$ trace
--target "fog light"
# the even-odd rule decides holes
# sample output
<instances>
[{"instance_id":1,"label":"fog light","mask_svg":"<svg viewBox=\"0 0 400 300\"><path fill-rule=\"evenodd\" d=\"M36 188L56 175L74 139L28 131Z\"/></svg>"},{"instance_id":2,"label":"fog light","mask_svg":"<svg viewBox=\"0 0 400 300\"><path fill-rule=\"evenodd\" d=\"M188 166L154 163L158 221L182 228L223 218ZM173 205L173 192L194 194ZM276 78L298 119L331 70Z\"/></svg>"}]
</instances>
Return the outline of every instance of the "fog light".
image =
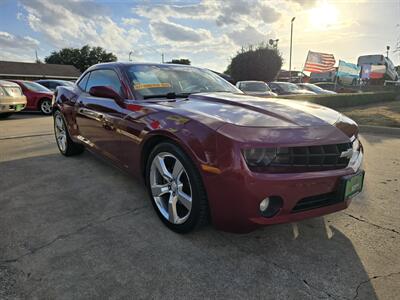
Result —
<instances>
[{"instance_id":1,"label":"fog light","mask_svg":"<svg viewBox=\"0 0 400 300\"><path fill-rule=\"evenodd\" d=\"M260 202L260 210L261 212L265 212L267 209L269 205L269 199L268 197L266 198Z\"/></svg>"},{"instance_id":2,"label":"fog light","mask_svg":"<svg viewBox=\"0 0 400 300\"><path fill-rule=\"evenodd\" d=\"M283 205L283 200L281 197L277 196L269 196L260 202L260 211L262 216L269 218L275 216L282 209Z\"/></svg>"}]
</instances>

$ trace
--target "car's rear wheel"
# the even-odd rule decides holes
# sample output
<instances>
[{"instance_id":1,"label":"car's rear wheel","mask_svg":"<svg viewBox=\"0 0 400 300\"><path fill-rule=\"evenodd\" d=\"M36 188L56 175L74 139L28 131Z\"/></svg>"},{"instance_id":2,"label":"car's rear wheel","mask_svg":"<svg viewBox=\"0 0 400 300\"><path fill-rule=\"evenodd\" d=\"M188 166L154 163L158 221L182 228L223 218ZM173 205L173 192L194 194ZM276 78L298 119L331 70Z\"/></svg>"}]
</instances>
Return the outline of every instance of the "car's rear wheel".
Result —
<instances>
[{"instance_id":1,"label":"car's rear wheel","mask_svg":"<svg viewBox=\"0 0 400 300\"><path fill-rule=\"evenodd\" d=\"M60 111L56 111L54 114L54 131L57 144L59 150L63 155L68 156L76 155L82 153L84 149L83 145L73 142L68 132L66 124L62 115Z\"/></svg>"},{"instance_id":2,"label":"car's rear wheel","mask_svg":"<svg viewBox=\"0 0 400 300\"><path fill-rule=\"evenodd\" d=\"M0 119L4 119L9 117L14 113L0 113Z\"/></svg>"},{"instance_id":3,"label":"car's rear wheel","mask_svg":"<svg viewBox=\"0 0 400 300\"><path fill-rule=\"evenodd\" d=\"M52 111L52 104L50 99L45 98L40 101L39 108L41 112L45 115L51 115Z\"/></svg>"},{"instance_id":4,"label":"car's rear wheel","mask_svg":"<svg viewBox=\"0 0 400 300\"><path fill-rule=\"evenodd\" d=\"M186 233L207 223L208 215L208 209L206 193L199 174L195 166L191 160L180 148L173 144L168 142L164 142L156 146L151 153L148 159L146 169L146 185L154 207L158 215L164 224L175 232Z\"/></svg>"}]
</instances>

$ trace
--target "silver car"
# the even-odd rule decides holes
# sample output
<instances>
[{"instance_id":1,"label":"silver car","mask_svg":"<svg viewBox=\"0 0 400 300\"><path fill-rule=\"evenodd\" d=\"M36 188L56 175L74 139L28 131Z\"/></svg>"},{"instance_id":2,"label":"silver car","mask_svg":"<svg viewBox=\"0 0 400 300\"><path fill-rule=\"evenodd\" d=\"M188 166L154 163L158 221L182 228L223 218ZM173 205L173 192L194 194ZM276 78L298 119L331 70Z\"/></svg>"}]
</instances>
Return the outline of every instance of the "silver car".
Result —
<instances>
[{"instance_id":1,"label":"silver car","mask_svg":"<svg viewBox=\"0 0 400 300\"><path fill-rule=\"evenodd\" d=\"M26 107L27 101L26 97L23 93L19 85L15 83L7 81L0 80L0 118L6 118L13 114L13 113L18 112L22 110Z\"/></svg>"},{"instance_id":2,"label":"silver car","mask_svg":"<svg viewBox=\"0 0 400 300\"><path fill-rule=\"evenodd\" d=\"M265 82L261 81L240 81L236 83L236 87L243 91L245 94L262 97L266 97L277 96L277 94L271 91L270 87Z\"/></svg>"}]
</instances>

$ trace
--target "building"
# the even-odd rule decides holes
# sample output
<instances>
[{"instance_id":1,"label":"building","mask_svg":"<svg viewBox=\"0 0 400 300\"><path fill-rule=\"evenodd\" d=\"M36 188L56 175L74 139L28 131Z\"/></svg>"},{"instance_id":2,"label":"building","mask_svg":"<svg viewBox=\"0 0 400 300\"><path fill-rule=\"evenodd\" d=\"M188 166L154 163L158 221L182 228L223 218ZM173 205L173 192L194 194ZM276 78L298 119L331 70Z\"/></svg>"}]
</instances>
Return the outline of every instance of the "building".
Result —
<instances>
[{"instance_id":1,"label":"building","mask_svg":"<svg viewBox=\"0 0 400 300\"><path fill-rule=\"evenodd\" d=\"M82 73L75 67L71 65L52 64L38 63L15 62L9 61L0 61L0 79L13 79L28 80L49 79L72 80L76 80Z\"/></svg>"}]
</instances>

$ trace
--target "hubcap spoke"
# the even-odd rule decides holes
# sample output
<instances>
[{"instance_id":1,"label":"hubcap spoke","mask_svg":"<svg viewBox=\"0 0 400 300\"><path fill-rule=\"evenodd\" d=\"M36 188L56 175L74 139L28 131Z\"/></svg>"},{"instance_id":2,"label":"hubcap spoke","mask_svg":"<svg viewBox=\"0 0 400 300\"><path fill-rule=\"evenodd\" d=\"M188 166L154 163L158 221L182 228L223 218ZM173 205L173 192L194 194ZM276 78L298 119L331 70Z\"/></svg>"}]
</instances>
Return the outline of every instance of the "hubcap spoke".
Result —
<instances>
[{"instance_id":1,"label":"hubcap spoke","mask_svg":"<svg viewBox=\"0 0 400 300\"><path fill-rule=\"evenodd\" d=\"M165 164L164 158L157 156L154 161L154 162L159 173L165 180L170 181L173 179L171 174L168 170Z\"/></svg>"},{"instance_id":2,"label":"hubcap spoke","mask_svg":"<svg viewBox=\"0 0 400 300\"><path fill-rule=\"evenodd\" d=\"M174 166L172 173L172 178L173 176L174 180L177 180L181 174L183 170L183 166L179 160L176 160Z\"/></svg>"},{"instance_id":3,"label":"hubcap spoke","mask_svg":"<svg viewBox=\"0 0 400 300\"><path fill-rule=\"evenodd\" d=\"M151 187L152 193L154 197L159 197L169 192L170 192L169 184L160 185L156 184L158 185L152 185Z\"/></svg>"},{"instance_id":4,"label":"hubcap spoke","mask_svg":"<svg viewBox=\"0 0 400 300\"><path fill-rule=\"evenodd\" d=\"M186 209L190 211L190 210L192 206L192 198L188 195L182 191L178 191L177 195L178 197L179 202L183 204L181 205L184 205Z\"/></svg>"},{"instance_id":5,"label":"hubcap spoke","mask_svg":"<svg viewBox=\"0 0 400 300\"><path fill-rule=\"evenodd\" d=\"M176 195L172 195L171 193L171 195L168 202L168 213L169 221L172 223L177 223L179 217L178 217L176 205L178 200Z\"/></svg>"}]
</instances>

